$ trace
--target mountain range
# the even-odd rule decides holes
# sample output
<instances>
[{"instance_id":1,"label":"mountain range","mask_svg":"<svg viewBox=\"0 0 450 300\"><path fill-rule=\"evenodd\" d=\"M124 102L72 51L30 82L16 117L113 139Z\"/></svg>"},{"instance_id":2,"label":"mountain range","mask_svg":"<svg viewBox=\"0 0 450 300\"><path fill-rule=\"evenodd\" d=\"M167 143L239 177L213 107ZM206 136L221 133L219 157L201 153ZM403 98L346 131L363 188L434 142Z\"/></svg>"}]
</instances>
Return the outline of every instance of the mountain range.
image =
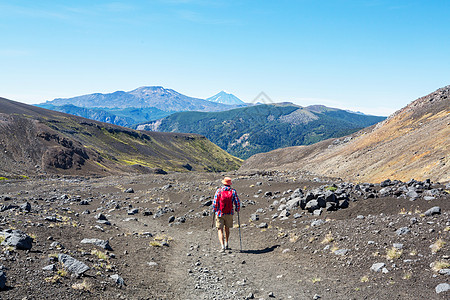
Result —
<instances>
[{"instance_id":1,"label":"mountain range","mask_svg":"<svg viewBox=\"0 0 450 300\"><path fill-rule=\"evenodd\" d=\"M348 112L343 110L317 105L304 108L290 103L269 105L258 105L235 109L223 112L181 112L170 115L162 119L137 126L138 130L145 130L171 132L190 132L203 135L226 151L235 156L245 159L257 153L270 151L279 148L291 146L312 144L330 138L343 136L384 120L384 117L371 116Z\"/></svg>"},{"instance_id":2,"label":"mountain range","mask_svg":"<svg viewBox=\"0 0 450 300\"><path fill-rule=\"evenodd\" d=\"M41 174L71 174L83 175L94 174L99 175L177 171L224 171L237 169L242 161L230 155L200 135L191 134L144 132L54 111L9 100L0 97L0 176L21 175L25 176Z\"/></svg>"},{"instance_id":3,"label":"mountain range","mask_svg":"<svg viewBox=\"0 0 450 300\"><path fill-rule=\"evenodd\" d=\"M164 88L160 86L144 86L128 92L120 91L104 94L100 93L96 93L69 98L58 98L35 106L84 117L95 120L133 128L137 124L158 119L169 115L175 112L186 111L223 111L246 105L245 103L235 96L222 91L216 95L206 100L187 96L173 90Z\"/></svg>"},{"instance_id":4,"label":"mountain range","mask_svg":"<svg viewBox=\"0 0 450 300\"><path fill-rule=\"evenodd\" d=\"M323 176L337 177L354 182L380 182L388 178L406 181L413 178L419 180L430 179L434 181L450 182L450 86L446 86L426 96L419 98L390 116L385 121L349 136L326 140L313 145L292 147L276 150L266 153L257 154L246 160L240 170L291 170L302 171Z\"/></svg>"}]
</instances>

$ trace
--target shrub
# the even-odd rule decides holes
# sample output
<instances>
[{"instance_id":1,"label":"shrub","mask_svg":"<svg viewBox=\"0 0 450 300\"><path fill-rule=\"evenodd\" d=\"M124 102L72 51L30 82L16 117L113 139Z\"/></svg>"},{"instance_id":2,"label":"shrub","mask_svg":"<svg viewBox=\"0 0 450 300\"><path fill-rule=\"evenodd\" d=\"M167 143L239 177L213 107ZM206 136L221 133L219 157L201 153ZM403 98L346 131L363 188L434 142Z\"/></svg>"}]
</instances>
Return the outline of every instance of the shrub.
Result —
<instances>
[{"instance_id":1,"label":"shrub","mask_svg":"<svg viewBox=\"0 0 450 300\"><path fill-rule=\"evenodd\" d=\"M325 188L325 190L332 191L333 192L337 190L337 187L331 186L329 186Z\"/></svg>"}]
</instances>

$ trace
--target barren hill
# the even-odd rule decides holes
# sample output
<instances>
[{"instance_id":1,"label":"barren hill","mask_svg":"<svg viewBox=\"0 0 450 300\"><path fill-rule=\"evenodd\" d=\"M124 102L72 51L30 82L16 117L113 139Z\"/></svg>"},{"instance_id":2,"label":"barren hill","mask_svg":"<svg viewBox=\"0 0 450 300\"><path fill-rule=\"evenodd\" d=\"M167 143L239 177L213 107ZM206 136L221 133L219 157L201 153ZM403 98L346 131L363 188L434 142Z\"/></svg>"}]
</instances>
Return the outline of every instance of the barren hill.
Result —
<instances>
[{"instance_id":1,"label":"barren hill","mask_svg":"<svg viewBox=\"0 0 450 300\"><path fill-rule=\"evenodd\" d=\"M388 119L372 127L367 128L353 135L338 139L331 139L309 146L290 147L252 156L242 165L241 170L261 169L280 170L299 170L308 171L315 174L337 177L352 181L369 182L379 182L387 178L405 180L413 178L421 180L428 178L436 181L449 182L450 176L450 86L447 86L414 101L404 108L391 115Z\"/></svg>"},{"instance_id":2,"label":"barren hill","mask_svg":"<svg viewBox=\"0 0 450 300\"><path fill-rule=\"evenodd\" d=\"M146 173L168 171L185 171L189 170L206 171L222 171L235 169L240 165L240 160L228 154L202 136L193 134L147 133L40 108L0 98L0 176L32 175L49 173L86 175L90 174L101 175L127 173Z\"/></svg>"}]
</instances>

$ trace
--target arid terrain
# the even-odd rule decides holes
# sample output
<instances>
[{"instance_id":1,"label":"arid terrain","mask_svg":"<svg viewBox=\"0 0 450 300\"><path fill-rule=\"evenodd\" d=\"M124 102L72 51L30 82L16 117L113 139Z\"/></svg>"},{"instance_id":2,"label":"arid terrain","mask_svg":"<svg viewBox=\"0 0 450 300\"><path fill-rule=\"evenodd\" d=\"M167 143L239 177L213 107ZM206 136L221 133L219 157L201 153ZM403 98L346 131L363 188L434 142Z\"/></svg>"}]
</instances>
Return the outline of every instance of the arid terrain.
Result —
<instances>
[{"instance_id":1,"label":"arid terrain","mask_svg":"<svg viewBox=\"0 0 450 300\"><path fill-rule=\"evenodd\" d=\"M352 135L337 139L330 139L308 146L301 146L278 149L267 153L258 154L245 161L241 169L252 170L301 170L325 176L339 177L354 182L379 182L387 178L394 178L406 181L412 178L423 180L429 178L435 181L450 181L450 86L446 86L430 94L412 101L409 105L397 111L386 120Z\"/></svg>"},{"instance_id":2,"label":"arid terrain","mask_svg":"<svg viewBox=\"0 0 450 300\"><path fill-rule=\"evenodd\" d=\"M43 176L26 179L0 181L0 225L2 240L0 284L6 275L6 286L0 293L2 299L448 299L450 256L449 236L450 232L450 186L428 181L413 181L405 182L385 181L381 184L351 184L334 179L316 178L297 172L251 173L229 173L243 205L240 213L242 253L240 249L239 229L235 226L231 232L231 251L220 253L215 229L211 229L210 201L224 173L182 173L97 177ZM7 229L19 230L33 239L31 250L21 250L9 243L14 232Z\"/></svg>"}]
</instances>

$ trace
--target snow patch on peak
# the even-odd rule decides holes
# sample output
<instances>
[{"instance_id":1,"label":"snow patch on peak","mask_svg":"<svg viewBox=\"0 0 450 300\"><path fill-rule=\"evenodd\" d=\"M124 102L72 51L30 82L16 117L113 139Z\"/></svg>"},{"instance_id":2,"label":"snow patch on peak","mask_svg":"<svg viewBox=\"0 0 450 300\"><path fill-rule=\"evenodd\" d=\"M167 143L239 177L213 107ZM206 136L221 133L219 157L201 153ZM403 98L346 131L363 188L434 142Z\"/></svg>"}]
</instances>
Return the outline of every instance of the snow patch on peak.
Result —
<instances>
[{"instance_id":1,"label":"snow patch on peak","mask_svg":"<svg viewBox=\"0 0 450 300\"><path fill-rule=\"evenodd\" d=\"M245 103L241 100L232 94L228 93L223 90L222 91L215 95L206 99L208 101L225 104L228 105L244 105Z\"/></svg>"}]
</instances>

